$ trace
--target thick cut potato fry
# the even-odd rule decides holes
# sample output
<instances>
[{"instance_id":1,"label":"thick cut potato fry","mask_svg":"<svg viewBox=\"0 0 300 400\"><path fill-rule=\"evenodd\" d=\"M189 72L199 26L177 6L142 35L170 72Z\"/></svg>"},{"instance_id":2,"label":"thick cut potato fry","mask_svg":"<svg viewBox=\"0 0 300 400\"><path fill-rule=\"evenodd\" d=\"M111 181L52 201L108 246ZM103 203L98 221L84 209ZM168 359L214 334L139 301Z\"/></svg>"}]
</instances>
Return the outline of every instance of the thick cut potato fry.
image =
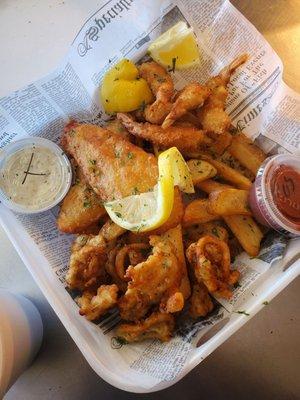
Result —
<instances>
[{"instance_id":1,"label":"thick cut potato fry","mask_svg":"<svg viewBox=\"0 0 300 400\"><path fill-rule=\"evenodd\" d=\"M207 162L203 160L193 159L192 159L187 162L188 166L192 176L192 178L194 185L207 179L214 177L217 173L217 169Z\"/></svg>"},{"instance_id":2,"label":"thick cut potato fry","mask_svg":"<svg viewBox=\"0 0 300 400\"><path fill-rule=\"evenodd\" d=\"M197 183L195 186L205 192L209 194L215 191L216 191L228 189L234 188L231 186L226 184L220 183L216 181L211 179L207 179L207 180Z\"/></svg>"},{"instance_id":3,"label":"thick cut potato fry","mask_svg":"<svg viewBox=\"0 0 300 400\"><path fill-rule=\"evenodd\" d=\"M249 193L247 190L233 189L226 189L218 191L211 192L209 196L208 211L212 214L223 216L232 215L251 215L250 209L248 205L248 197Z\"/></svg>"},{"instance_id":4,"label":"thick cut potato fry","mask_svg":"<svg viewBox=\"0 0 300 400\"><path fill-rule=\"evenodd\" d=\"M100 218L106 214L105 208L101 204L100 198L96 194L87 184L83 178L80 171L77 176L78 178L78 182L72 186L63 201L60 210L57 220L57 225L59 230L66 233L83 233L89 230L90 226L97 224Z\"/></svg>"},{"instance_id":5,"label":"thick cut potato fry","mask_svg":"<svg viewBox=\"0 0 300 400\"><path fill-rule=\"evenodd\" d=\"M235 170L239 172L247 178L253 182L255 178L255 174L252 173L249 169L244 166L234 157L227 151L225 151L222 155L219 160L226 164Z\"/></svg>"},{"instance_id":6,"label":"thick cut potato fry","mask_svg":"<svg viewBox=\"0 0 300 400\"><path fill-rule=\"evenodd\" d=\"M183 224L184 226L188 226L196 224L200 224L219 219L221 217L208 213L207 208L209 201L208 199L198 199L193 201L186 207L184 214L183 220Z\"/></svg>"},{"instance_id":7,"label":"thick cut potato fry","mask_svg":"<svg viewBox=\"0 0 300 400\"><path fill-rule=\"evenodd\" d=\"M213 235L222 240L226 242L228 242L228 233L226 229L222 226L220 226L220 222L218 221L213 221L209 222L202 224L203 232L204 234L208 234Z\"/></svg>"},{"instance_id":8,"label":"thick cut potato fry","mask_svg":"<svg viewBox=\"0 0 300 400\"><path fill-rule=\"evenodd\" d=\"M240 134L236 135L233 140L228 150L232 156L234 156L243 166L247 168L255 175L263 161L264 161L266 157L265 153L248 138L244 134L240 133Z\"/></svg>"},{"instance_id":9,"label":"thick cut potato fry","mask_svg":"<svg viewBox=\"0 0 300 400\"><path fill-rule=\"evenodd\" d=\"M169 241L173 247L175 255L182 266L183 275L180 286L180 290L185 300L189 298L191 294L191 289L187 269L184 250L181 225L178 226L168 231L161 236Z\"/></svg>"},{"instance_id":10,"label":"thick cut potato fry","mask_svg":"<svg viewBox=\"0 0 300 400\"><path fill-rule=\"evenodd\" d=\"M217 169L218 174L220 177L236 186L237 188L246 190L250 189L251 185L251 181L240 173L227 165L221 162L211 158L207 157L204 158Z\"/></svg>"},{"instance_id":11,"label":"thick cut potato fry","mask_svg":"<svg viewBox=\"0 0 300 400\"><path fill-rule=\"evenodd\" d=\"M258 226L252 217L248 216L238 215L233 215L231 216L225 216L223 217L226 223L234 234L243 248L250 256L254 257L258 255L260 248L260 243L263 237L263 234Z\"/></svg>"}]
</instances>

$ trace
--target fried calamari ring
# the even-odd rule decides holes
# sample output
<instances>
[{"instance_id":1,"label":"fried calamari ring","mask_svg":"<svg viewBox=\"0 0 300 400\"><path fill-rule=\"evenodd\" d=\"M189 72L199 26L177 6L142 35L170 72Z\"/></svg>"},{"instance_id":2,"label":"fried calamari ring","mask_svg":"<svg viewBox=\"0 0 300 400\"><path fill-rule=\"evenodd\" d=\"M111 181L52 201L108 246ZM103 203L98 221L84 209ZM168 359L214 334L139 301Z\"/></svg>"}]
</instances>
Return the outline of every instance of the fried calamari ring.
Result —
<instances>
[{"instance_id":1,"label":"fried calamari ring","mask_svg":"<svg viewBox=\"0 0 300 400\"><path fill-rule=\"evenodd\" d=\"M239 278L239 271L230 271L230 253L228 245L223 241L211 235L207 235L197 240L199 241L189 246L186 254L189 261L194 268L195 276L198 282L203 282L210 293L214 293L225 298L229 298L233 295L230 286L236 283Z\"/></svg>"},{"instance_id":2,"label":"fried calamari ring","mask_svg":"<svg viewBox=\"0 0 300 400\"><path fill-rule=\"evenodd\" d=\"M126 268L127 270L126 264L127 258L128 256L129 263L127 266L131 265L134 266L146 260L145 251L149 250L150 245L145 243L133 243L124 246L117 252L115 260L115 270L119 278L124 281L129 280L125 278Z\"/></svg>"}]
</instances>

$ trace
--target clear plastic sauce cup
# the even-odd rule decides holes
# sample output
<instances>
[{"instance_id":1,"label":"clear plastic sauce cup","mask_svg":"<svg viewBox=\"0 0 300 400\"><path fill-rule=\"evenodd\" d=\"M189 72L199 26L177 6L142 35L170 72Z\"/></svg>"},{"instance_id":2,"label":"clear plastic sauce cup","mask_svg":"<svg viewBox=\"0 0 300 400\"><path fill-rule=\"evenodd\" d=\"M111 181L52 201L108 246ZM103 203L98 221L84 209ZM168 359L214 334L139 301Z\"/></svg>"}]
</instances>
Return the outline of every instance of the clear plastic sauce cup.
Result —
<instances>
[{"instance_id":1,"label":"clear plastic sauce cup","mask_svg":"<svg viewBox=\"0 0 300 400\"><path fill-rule=\"evenodd\" d=\"M48 210L56 205L64 198L70 187L72 179L72 172L70 163L67 157L61 148L52 141L38 137L28 137L9 144L0 151L0 200L6 206L16 212L29 214L36 213Z\"/></svg>"},{"instance_id":2,"label":"clear plastic sauce cup","mask_svg":"<svg viewBox=\"0 0 300 400\"><path fill-rule=\"evenodd\" d=\"M267 158L261 166L258 172L249 194L249 203L254 216L258 222L290 237L300 236L300 158L296 156L281 154Z\"/></svg>"}]
</instances>

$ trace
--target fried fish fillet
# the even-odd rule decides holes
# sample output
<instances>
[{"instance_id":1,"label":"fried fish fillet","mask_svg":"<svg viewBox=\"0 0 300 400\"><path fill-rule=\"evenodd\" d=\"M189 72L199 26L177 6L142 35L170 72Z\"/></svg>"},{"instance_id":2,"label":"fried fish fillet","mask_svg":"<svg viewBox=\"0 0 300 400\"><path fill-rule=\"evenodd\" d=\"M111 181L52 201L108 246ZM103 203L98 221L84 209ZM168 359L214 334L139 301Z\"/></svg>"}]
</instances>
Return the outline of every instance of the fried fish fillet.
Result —
<instances>
[{"instance_id":1,"label":"fried fish fillet","mask_svg":"<svg viewBox=\"0 0 300 400\"><path fill-rule=\"evenodd\" d=\"M173 146L177 147L182 154L190 156L191 155L195 156L199 155L204 148L212 142L210 138L206 135L205 131L201 130L190 124L175 124L164 130L161 126L148 123L138 123L128 114L122 113L118 113L117 118L122 121L123 124L129 132L136 136L152 142L152 143L164 148L168 148Z\"/></svg>"},{"instance_id":2,"label":"fried fish fillet","mask_svg":"<svg viewBox=\"0 0 300 400\"><path fill-rule=\"evenodd\" d=\"M100 198L97 195L87 183L84 178L82 171L77 167L75 184L70 189L63 201L60 210L57 220L57 225L59 230L66 233L83 233L90 227L98 222L100 218L106 214L105 208L102 206Z\"/></svg>"},{"instance_id":3,"label":"fried fish fillet","mask_svg":"<svg viewBox=\"0 0 300 400\"><path fill-rule=\"evenodd\" d=\"M119 303L120 313L123 320L136 321L144 317L150 308L156 304L160 305L161 310L168 312L180 311L184 304L184 300L179 288L180 286L183 273L181 264L172 250L172 245L165 240L158 236L150 236L150 245L153 246L152 253L147 260L133 267L131 266L127 269L125 277L129 279L128 288L124 296L120 299ZM179 306L179 309L174 309L175 306ZM179 297L181 294L181 304Z\"/></svg>"},{"instance_id":4,"label":"fried fish fillet","mask_svg":"<svg viewBox=\"0 0 300 400\"><path fill-rule=\"evenodd\" d=\"M61 143L66 152L72 156L81 168L88 183L102 201L109 201L125 197L140 192L146 192L153 188L157 182L158 175L157 160L153 155L146 152L115 133L95 125L85 124L80 124L73 122L67 125L63 134Z\"/></svg>"},{"instance_id":5,"label":"fried fish fillet","mask_svg":"<svg viewBox=\"0 0 300 400\"><path fill-rule=\"evenodd\" d=\"M137 323L132 323L122 324L117 328L116 335L124 340L129 343L132 342L137 342L149 339L158 339L164 342L169 341L175 326L174 318L171 314L167 314L158 312L155 312L146 319Z\"/></svg>"}]
</instances>

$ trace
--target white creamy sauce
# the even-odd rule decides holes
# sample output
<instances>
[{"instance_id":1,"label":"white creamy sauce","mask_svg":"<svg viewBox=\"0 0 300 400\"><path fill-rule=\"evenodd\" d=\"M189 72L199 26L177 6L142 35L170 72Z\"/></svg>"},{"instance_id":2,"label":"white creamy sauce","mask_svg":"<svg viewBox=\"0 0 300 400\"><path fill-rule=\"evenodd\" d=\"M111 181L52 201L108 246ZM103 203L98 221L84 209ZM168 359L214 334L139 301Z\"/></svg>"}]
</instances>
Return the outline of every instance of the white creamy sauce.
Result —
<instances>
[{"instance_id":1,"label":"white creamy sauce","mask_svg":"<svg viewBox=\"0 0 300 400\"><path fill-rule=\"evenodd\" d=\"M0 186L3 191L10 200L16 203L26 207L31 210L39 209L47 206L53 203L56 199L61 191L63 175L62 167L58 156L52 151L45 147L37 146L32 146L18 151L11 155L6 161L1 171L0 182Z\"/></svg>"}]
</instances>

